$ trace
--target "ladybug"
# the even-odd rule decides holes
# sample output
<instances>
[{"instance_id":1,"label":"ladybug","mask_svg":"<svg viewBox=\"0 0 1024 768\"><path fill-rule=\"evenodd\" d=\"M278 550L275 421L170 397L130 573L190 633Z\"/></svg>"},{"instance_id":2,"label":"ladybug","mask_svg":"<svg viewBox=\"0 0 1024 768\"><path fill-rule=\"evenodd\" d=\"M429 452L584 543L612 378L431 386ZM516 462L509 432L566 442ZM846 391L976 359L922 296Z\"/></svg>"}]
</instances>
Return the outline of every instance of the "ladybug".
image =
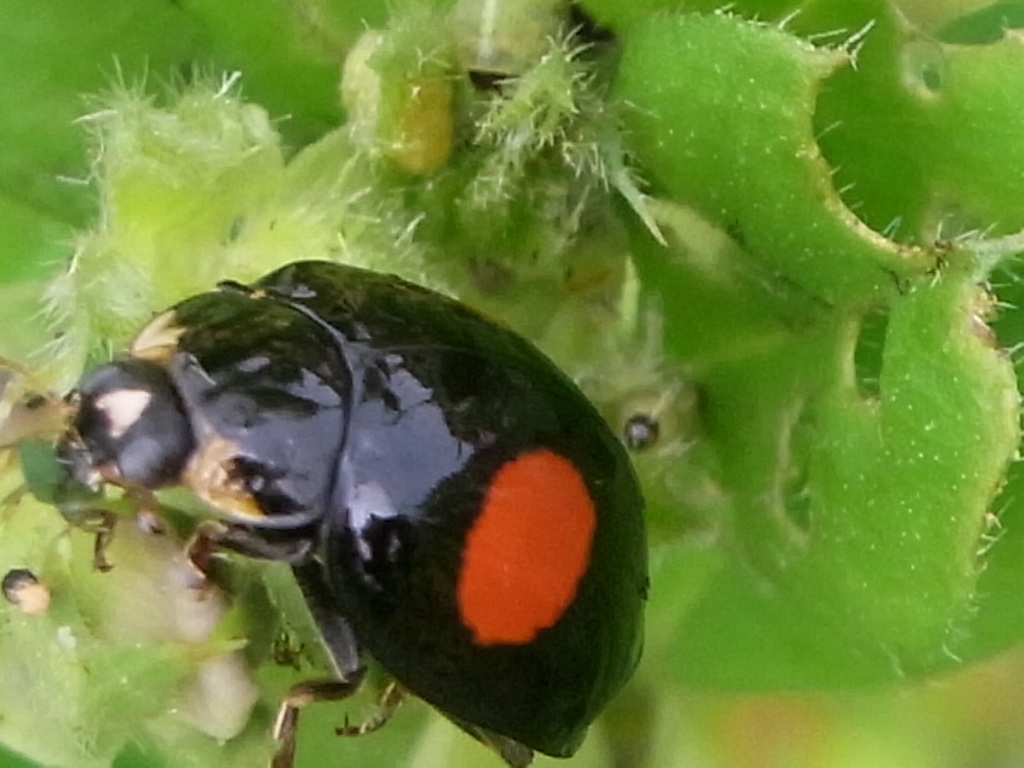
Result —
<instances>
[{"instance_id":1,"label":"ladybug","mask_svg":"<svg viewBox=\"0 0 1024 768\"><path fill-rule=\"evenodd\" d=\"M208 547L289 562L339 678L296 686L285 700L277 729L281 744L274 766L291 765L298 709L311 700L343 698L358 689L369 656L394 679L372 720L345 733L372 731L386 720L404 691L420 697L514 765L527 765L535 751L566 758L578 749L589 725L632 674L640 656L648 576L642 497L624 448L577 387L528 341L448 297L390 276L332 263L308 261L289 264L248 286L227 281L160 314L137 335L126 355L87 373L67 399L74 412L57 452L77 482L94 487L110 482L135 494L181 484L209 506L216 521L205 520L190 551L198 565Z\"/></svg>"}]
</instances>

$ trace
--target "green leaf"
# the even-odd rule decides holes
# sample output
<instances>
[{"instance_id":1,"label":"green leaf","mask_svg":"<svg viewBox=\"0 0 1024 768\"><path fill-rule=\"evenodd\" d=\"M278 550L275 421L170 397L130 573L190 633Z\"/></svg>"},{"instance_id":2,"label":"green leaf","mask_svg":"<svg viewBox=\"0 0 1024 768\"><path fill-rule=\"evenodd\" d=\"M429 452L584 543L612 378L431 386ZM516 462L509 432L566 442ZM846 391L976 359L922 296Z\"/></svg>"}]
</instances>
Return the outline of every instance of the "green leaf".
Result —
<instances>
[{"instance_id":1,"label":"green leaf","mask_svg":"<svg viewBox=\"0 0 1024 768\"><path fill-rule=\"evenodd\" d=\"M991 235L1013 232L1024 227L1024 215L1016 203L1024 192L1020 175L1011 171L1024 161L1024 149L1012 127L1024 119L1024 40L1013 31L989 45L946 45L910 27L884 4L878 2L873 24L857 56L857 68L837 72L821 95L815 117L824 153L836 171L835 184L845 190L844 199L868 225L914 243L953 238L971 230Z\"/></svg>"},{"instance_id":2,"label":"green leaf","mask_svg":"<svg viewBox=\"0 0 1024 768\"><path fill-rule=\"evenodd\" d=\"M623 38L624 52L616 83L617 96L629 106L624 115L635 153L656 189L680 203L686 203L727 233L755 258L752 265L781 292L792 286L827 304L862 307L891 295L899 279L921 273L935 263L933 255L895 245L863 225L841 201L832 186L831 173L816 145L812 117L820 82L850 59L843 51L814 48L780 30L723 15L656 16L630 28Z\"/></svg>"},{"instance_id":3,"label":"green leaf","mask_svg":"<svg viewBox=\"0 0 1024 768\"><path fill-rule=\"evenodd\" d=\"M635 133L634 148L660 193L672 197L659 213L669 232L670 249L661 249L641 233L635 238L641 282L662 299L668 347L691 372L703 403L694 448L676 467L693 486L676 495L679 503L701 504L700 486L718 487L720 502L705 505L693 536L713 534L729 558L679 625L672 665L687 680L726 687L832 685L895 680L954 664L969 645L991 520L986 515L1019 440L1017 394L1013 370L985 325L993 301L976 282L982 265L967 251L942 253L942 276L923 275L924 265L939 262L940 253L899 248L856 220L831 188L829 171L815 148L811 126L815 91L831 60L782 33L731 17L679 15L631 27L616 88L633 109L626 116ZM857 371L856 360L868 343L881 347L874 372ZM669 58L686 68L687 80L665 77ZM883 323L865 323L872 302L881 303ZM694 221L693 209L711 220L720 232Z\"/></svg>"}]
</instances>

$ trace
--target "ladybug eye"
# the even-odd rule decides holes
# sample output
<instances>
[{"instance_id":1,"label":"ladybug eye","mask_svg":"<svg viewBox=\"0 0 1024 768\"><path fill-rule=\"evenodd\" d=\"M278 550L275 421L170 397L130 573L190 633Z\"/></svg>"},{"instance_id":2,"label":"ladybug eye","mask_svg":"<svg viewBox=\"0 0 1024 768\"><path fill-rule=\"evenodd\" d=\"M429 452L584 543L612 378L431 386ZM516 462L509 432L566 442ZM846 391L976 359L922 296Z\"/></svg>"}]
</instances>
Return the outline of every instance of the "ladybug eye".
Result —
<instances>
[{"instance_id":1,"label":"ladybug eye","mask_svg":"<svg viewBox=\"0 0 1024 768\"><path fill-rule=\"evenodd\" d=\"M629 450L638 451L646 450L656 444L660 435L660 422L648 413L634 413L626 420L623 430L623 439Z\"/></svg>"}]
</instances>

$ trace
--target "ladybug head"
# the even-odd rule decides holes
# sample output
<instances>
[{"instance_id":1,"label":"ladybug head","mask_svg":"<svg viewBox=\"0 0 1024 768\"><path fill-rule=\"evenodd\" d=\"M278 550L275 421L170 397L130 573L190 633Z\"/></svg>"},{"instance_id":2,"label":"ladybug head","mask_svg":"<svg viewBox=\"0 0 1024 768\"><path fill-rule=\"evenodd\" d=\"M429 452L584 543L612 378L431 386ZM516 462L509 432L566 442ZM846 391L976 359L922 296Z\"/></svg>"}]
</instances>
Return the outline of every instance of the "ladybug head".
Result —
<instances>
[{"instance_id":1,"label":"ladybug head","mask_svg":"<svg viewBox=\"0 0 1024 768\"><path fill-rule=\"evenodd\" d=\"M73 477L79 482L92 485L103 480L126 486L157 488L177 481L194 448L194 438L190 422L179 397L165 369L156 363L138 358L129 358L104 365L87 374L68 398L75 412L70 427L58 445L58 456L70 466Z\"/></svg>"}]
</instances>

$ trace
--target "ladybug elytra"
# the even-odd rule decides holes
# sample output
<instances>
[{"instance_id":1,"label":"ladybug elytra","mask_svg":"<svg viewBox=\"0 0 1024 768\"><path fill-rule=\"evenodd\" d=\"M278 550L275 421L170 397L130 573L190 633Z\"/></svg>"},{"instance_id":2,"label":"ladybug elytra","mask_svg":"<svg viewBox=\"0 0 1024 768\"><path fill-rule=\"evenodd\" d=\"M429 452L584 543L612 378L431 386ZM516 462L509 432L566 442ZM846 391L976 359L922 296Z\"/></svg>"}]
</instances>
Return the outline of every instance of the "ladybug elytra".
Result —
<instances>
[{"instance_id":1,"label":"ladybug elytra","mask_svg":"<svg viewBox=\"0 0 1024 768\"><path fill-rule=\"evenodd\" d=\"M201 565L204 547L289 562L340 679L294 688L281 711L277 766L291 765L297 709L309 700L342 698L358 688L368 654L394 678L377 719L352 732L378 728L405 690L425 700L514 765L526 765L535 750L563 758L576 752L590 723L632 674L640 655L647 568L641 494L623 447L575 385L527 341L449 298L390 276L324 262L295 262L247 287L231 282L182 302L157 317L137 335L127 355L87 373L70 397L75 416L57 451L79 483L110 483L138 491L183 484L210 507L220 523L205 525L190 551Z\"/></svg>"}]
</instances>

